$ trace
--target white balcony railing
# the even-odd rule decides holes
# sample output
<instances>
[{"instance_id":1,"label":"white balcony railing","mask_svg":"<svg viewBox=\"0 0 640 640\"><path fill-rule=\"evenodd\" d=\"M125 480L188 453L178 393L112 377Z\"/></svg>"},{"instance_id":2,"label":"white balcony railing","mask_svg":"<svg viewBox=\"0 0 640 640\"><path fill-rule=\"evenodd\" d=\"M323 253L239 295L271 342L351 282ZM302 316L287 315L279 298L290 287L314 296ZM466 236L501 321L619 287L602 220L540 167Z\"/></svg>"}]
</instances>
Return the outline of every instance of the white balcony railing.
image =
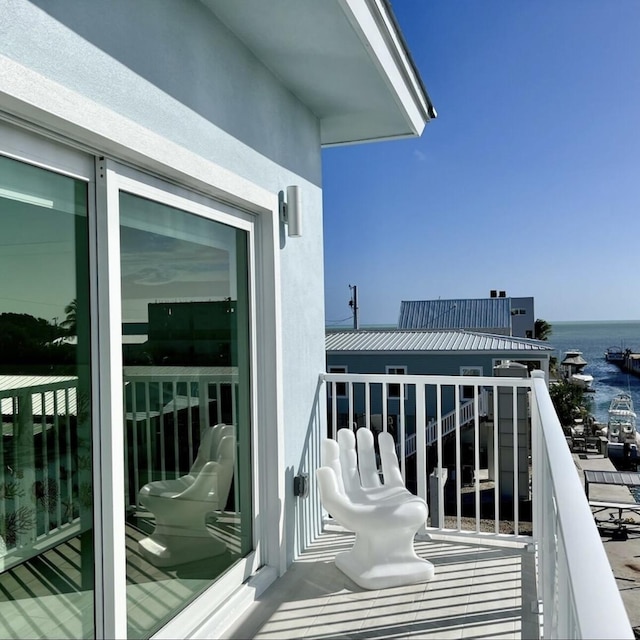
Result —
<instances>
[{"instance_id":1,"label":"white balcony railing","mask_svg":"<svg viewBox=\"0 0 640 640\"><path fill-rule=\"evenodd\" d=\"M90 466L91 440L83 425L87 404L78 392L78 378L70 376L14 376L0 376L0 408L2 427L0 442L0 567L6 568L38 553L40 548L52 540L59 541L80 532L80 517L84 507L91 502Z\"/></svg>"},{"instance_id":2,"label":"white balcony railing","mask_svg":"<svg viewBox=\"0 0 640 640\"><path fill-rule=\"evenodd\" d=\"M392 431L398 444L402 471L409 487L429 502L431 511L428 533L525 544L536 553L538 600L533 604L541 614L544 638L633 638L631 627L543 377L535 372L533 378L322 374L328 388L328 424L334 436L337 428L355 424ZM22 559L79 528L83 507L89 505L81 487L89 482L90 436L82 432L88 423L85 413L88 406L76 378L16 381L5 376L0 387L3 424L0 442L0 517L5 521L20 512L27 523L9 539L2 540L5 569L13 558ZM128 437L129 492L133 505L141 483L160 473L161 478L182 472L196 454L188 433L213 422L235 421L236 387L233 372L206 370L155 370L131 368L125 371L125 421ZM186 448L185 462L175 452ZM471 386L472 400L462 401ZM448 469L448 480L443 483L443 468Z\"/></svg>"},{"instance_id":3,"label":"white balcony railing","mask_svg":"<svg viewBox=\"0 0 640 640\"><path fill-rule=\"evenodd\" d=\"M462 536L484 542L489 538L527 546L536 556L537 600L530 605L539 611L543 638L634 638L633 633L613 574L541 372L534 372L531 378L342 374L322 374L327 386L327 414L330 433L334 438L338 428L359 426L392 431L397 443L402 472L409 488L430 503L429 535ZM463 389L473 388L473 402L462 402ZM482 410L481 398L487 398L486 411ZM435 428L435 440L429 431Z\"/></svg>"}]
</instances>

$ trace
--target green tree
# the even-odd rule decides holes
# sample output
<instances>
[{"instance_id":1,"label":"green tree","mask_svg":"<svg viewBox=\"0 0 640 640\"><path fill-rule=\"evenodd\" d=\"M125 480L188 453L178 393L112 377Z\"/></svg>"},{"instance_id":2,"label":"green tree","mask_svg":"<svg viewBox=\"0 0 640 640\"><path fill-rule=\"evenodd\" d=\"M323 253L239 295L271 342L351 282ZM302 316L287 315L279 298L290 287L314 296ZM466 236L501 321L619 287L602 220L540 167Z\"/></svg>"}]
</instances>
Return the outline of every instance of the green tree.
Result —
<instances>
[{"instance_id":1,"label":"green tree","mask_svg":"<svg viewBox=\"0 0 640 640\"><path fill-rule=\"evenodd\" d=\"M56 339L67 334L64 329L44 319L21 313L8 312L0 314L0 363L3 367L3 372L13 374L36 373L35 367L44 367L44 371L49 372L51 365L68 362L71 355L69 349L57 343Z\"/></svg>"},{"instance_id":2,"label":"green tree","mask_svg":"<svg viewBox=\"0 0 640 640\"><path fill-rule=\"evenodd\" d=\"M561 380L551 385L549 391L553 404L561 424L564 427L569 427L573 425L575 418L581 418L585 420L589 414L591 409L591 400L586 395L582 388L565 380Z\"/></svg>"},{"instance_id":3,"label":"green tree","mask_svg":"<svg viewBox=\"0 0 640 640\"><path fill-rule=\"evenodd\" d=\"M534 333L536 339L546 341L552 333L552 325L545 320L541 319L536 319L534 326Z\"/></svg>"}]
</instances>

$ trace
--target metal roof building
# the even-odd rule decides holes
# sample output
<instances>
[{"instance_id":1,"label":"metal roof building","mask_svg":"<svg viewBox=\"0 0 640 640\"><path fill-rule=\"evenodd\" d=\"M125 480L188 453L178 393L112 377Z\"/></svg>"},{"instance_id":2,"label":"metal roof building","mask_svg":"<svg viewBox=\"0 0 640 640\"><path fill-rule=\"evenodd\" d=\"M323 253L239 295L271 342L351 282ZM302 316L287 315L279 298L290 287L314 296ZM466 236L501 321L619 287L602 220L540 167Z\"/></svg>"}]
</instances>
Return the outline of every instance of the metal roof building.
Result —
<instances>
[{"instance_id":1,"label":"metal roof building","mask_svg":"<svg viewBox=\"0 0 640 640\"><path fill-rule=\"evenodd\" d=\"M398 325L398 329L470 329L500 331L510 331L511 323L511 304L509 298L490 298L486 299L431 300L417 301L402 301Z\"/></svg>"},{"instance_id":2,"label":"metal roof building","mask_svg":"<svg viewBox=\"0 0 640 640\"><path fill-rule=\"evenodd\" d=\"M326 333L326 353L349 352L427 352L449 353L454 352L522 352L550 354L556 350L547 343L537 340L460 330L447 330L443 331L417 330L365 330L363 331L339 331Z\"/></svg>"},{"instance_id":3,"label":"metal roof building","mask_svg":"<svg viewBox=\"0 0 640 640\"><path fill-rule=\"evenodd\" d=\"M533 337L535 321L533 307L533 298L499 297L468 299L401 301L398 329L462 329L510 336Z\"/></svg>"},{"instance_id":4,"label":"metal roof building","mask_svg":"<svg viewBox=\"0 0 640 640\"><path fill-rule=\"evenodd\" d=\"M512 362L523 364L530 370L538 369L544 371L548 381L551 357L557 353L555 348L547 342L536 340L482 332L461 330L362 330L358 331L330 331L325 336L327 372L370 373L403 373L414 375L492 375L496 366Z\"/></svg>"}]
</instances>

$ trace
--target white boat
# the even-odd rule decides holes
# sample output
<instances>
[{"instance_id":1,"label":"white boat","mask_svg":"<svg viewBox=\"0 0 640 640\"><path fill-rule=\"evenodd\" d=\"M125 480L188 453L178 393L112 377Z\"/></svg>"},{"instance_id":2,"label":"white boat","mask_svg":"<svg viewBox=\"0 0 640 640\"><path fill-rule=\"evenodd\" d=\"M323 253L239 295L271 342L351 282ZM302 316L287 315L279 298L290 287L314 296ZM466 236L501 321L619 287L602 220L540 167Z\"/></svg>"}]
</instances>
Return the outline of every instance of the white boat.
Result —
<instances>
[{"instance_id":1,"label":"white boat","mask_svg":"<svg viewBox=\"0 0 640 640\"><path fill-rule=\"evenodd\" d=\"M564 371L565 379L569 382L586 390L591 390L593 382L593 376L583 373L583 369L588 363L582 356L582 352L578 350L571 350L566 352L561 364Z\"/></svg>"},{"instance_id":2,"label":"white boat","mask_svg":"<svg viewBox=\"0 0 640 640\"><path fill-rule=\"evenodd\" d=\"M609 411L609 417L607 431L608 439L610 443L623 443L636 444L636 414L634 410L633 401L629 393L620 393L613 398L610 404Z\"/></svg>"},{"instance_id":3,"label":"white boat","mask_svg":"<svg viewBox=\"0 0 640 640\"><path fill-rule=\"evenodd\" d=\"M570 375L569 379L568 379L570 383L580 387L586 390L590 390L592 386L593 382L593 376L588 374L577 373Z\"/></svg>"}]
</instances>

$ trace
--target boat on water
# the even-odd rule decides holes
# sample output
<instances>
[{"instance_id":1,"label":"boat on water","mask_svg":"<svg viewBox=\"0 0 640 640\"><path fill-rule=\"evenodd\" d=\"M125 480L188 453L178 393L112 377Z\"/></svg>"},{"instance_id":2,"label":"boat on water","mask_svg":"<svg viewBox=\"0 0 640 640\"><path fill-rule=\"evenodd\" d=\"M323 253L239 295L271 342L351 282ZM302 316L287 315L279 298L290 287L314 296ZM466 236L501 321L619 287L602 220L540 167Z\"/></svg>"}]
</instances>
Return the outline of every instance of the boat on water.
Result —
<instances>
[{"instance_id":1,"label":"boat on water","mask_svg":"<svg viewBox=\"0 0 640 640\"><path fill-rule=\"evenodd\" d=\"M605 350L605 358L606 362L621 363L624 361L625 352L621 347L617 347L613 346L615 347L610 347Z\"/></svg>"},{"instance_id":2,"label":"boat on water","mask_svg":"<svg viewBox=\"0 0 640 640\"><path fill-rule=\"evenodd\" d=\"M608 416L607 434L609 443L620 443L636 444L636 414L634 410L633 401L629 393L619 393L612 400L608 412Z\"/></svg>"},{"instance_id":3,"label":"boat on water","mask_svg":"<svg viewBox=\"0 0 640 640\"><path fill-rule=\"evenodd\" d=\"M632 399L629 393L620 393L613 398L610 405L607 429L607 446L608 456L618 470L637 470L638 458L638 451L640 443L640 435L636 430L636 416Z\"/></svg>"},{"instance_id":4,"label":"boat on water","mask_svg":"<svg viewBox=\"0 0 640 640\"><path fill-rule=\"evenodd\" d=\"M593 382L593 376L584 373L583 369L589 363L583 358L581 350L568 350L565 354L561 364L563 368L565 379L570 383L580 387L586 390L591 390Z\"/></svg>"}]
</instances>

